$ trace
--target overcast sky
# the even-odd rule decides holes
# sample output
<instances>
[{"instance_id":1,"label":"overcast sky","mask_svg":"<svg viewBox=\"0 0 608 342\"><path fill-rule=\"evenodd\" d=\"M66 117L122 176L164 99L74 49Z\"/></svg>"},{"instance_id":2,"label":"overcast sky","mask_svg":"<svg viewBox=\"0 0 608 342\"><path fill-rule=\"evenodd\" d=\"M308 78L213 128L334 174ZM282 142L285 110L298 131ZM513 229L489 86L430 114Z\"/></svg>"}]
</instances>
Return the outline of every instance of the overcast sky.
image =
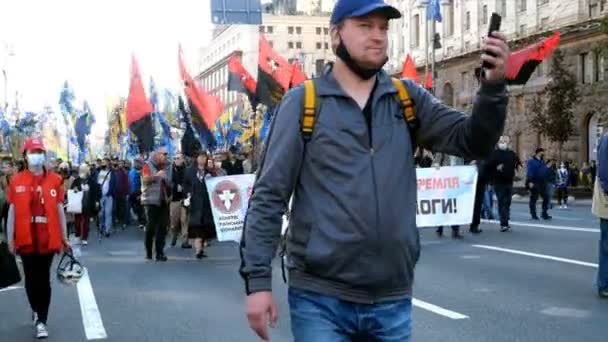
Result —
<instances>
[{"instance_id":1,"label":"overcast sky","mask_svg":"<svg viewBox=\"0 0 608 342\"><path fill-rule=\"evenodd\" d=\"M5 42L13 46L14 56L8 59L7 65L10 99L14 97L15 88L19 91L21 109L38 112L47 104L58 110L57 102L64 81L68 80L77 95L76 105L80 107L83 99L87 99L98 119L94 134L99 135L106 130L105 113L105 96L127 95L129 84L130 55L133 51L138 59L146 88L149 77L153 76L158 87L179 88L177 58L178 41L182 44L188 64L195 66L198 49L209 42L211 33L209 0L0 0L0 69L5 63ZM4 86L0 81L0 102L4 101Z\"/></svg>"}]
</instances>

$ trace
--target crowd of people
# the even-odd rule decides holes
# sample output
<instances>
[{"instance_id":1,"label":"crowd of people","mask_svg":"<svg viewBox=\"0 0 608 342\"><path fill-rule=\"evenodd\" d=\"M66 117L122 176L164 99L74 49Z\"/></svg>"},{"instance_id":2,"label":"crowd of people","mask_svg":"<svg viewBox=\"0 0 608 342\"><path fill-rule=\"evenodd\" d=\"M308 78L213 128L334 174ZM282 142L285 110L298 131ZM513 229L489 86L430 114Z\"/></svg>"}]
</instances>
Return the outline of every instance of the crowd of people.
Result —
<instances>
[{"instance_id":1,"label":"crowd of people","mask_svg":"<svg viewBox=\"0 0 608 342\"><path fill-rule=\"evenodd\" d=\"M36 338L48 338L47 321L51 295L51 265L55 255L63 250L71 255L75 243L80 248L88 245L90 227L92 223L97 227L99 238L110 238L113 233L131 226L138 226L145 231L144 243L147 260L151 260L154 252L156 261L168 261L164 251L167 231L171 231L171 246L175 247L179 239L183 248L194 248L196 259L204 259L206 242L215 237L215 227L205 181L211 177L242 174L253 170L248 154L238 154L233 146L227 153L214 155L201 151L191 158L177 152L170 160L167 149L162 147L152 152L148 159L121 160L116 157L105 157L92 162L75 165L67 161L47 159L47 151L41 139L29 139L23 144L23 161L13 161L10 157L3 158L0 181L0 217L3 236L5 235L10 253L20 255L23 265L26 293L31 306Z\"/></svg>"}]
</instances>

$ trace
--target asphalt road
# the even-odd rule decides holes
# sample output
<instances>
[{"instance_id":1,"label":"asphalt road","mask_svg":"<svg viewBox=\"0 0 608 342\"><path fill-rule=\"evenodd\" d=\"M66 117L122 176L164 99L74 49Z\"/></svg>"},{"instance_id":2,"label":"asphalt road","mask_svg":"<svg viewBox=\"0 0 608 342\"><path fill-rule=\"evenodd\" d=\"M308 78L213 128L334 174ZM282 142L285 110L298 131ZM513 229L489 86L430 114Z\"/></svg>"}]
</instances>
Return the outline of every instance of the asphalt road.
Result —
<instances>
[{"instance_id":1,"label":"asphalt road","mask_svg":"<svg viewBox=\"0 0 608 342\"><path fill-rule=\"evenodd\" d=\"M552 210L552 222L530 221L525 204L513 204L513 231L501 234L495 224L484 223L481 236L466 235L463 241L436 237L432 229L422 229L423 253L416 273L414 323L414 342L440 342L587 341L608 342L608 301L599 299L594 288L594 279L596 271L599 224L591 215L589 207L579 206L564 210ZM144 262L142 239L143 233L132 228L99 243L92 238L82 257L89 272L90 288L83 282L77 287L67 287L55 282L49 321L50 341L64 342L85 341L106 335L105 341L258 341L249 329L244 314L243 286L237 272L239 262L237 246L233 243L213 243L208 250L209 258L202 261L195 261L188 250L168 248L169 263ZM32 341L33 329L24 290L18 287L0 292L0 342ZM291 341L286 293L278 265L275 269L275 295L280 311L280 324L272 333L273 341Z\"/></svg>"}]
</instances>

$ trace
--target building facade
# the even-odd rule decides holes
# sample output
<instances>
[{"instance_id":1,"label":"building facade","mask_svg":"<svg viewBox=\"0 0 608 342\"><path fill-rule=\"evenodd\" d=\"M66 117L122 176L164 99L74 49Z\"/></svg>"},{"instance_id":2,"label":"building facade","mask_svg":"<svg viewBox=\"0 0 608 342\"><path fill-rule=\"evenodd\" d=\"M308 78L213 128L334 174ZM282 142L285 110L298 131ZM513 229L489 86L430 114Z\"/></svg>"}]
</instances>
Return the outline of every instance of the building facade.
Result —
<instances>
[{"instance_id":1,"label":"building facade","mask_svg":"<svg viewBox=\"0 0 608 342\"><path fill-rule=\"evenodd\" d=\"M298 62L306 75L310 77L320 74L326 62L334 59L331 49L329 31L329 16L300 16L263 14L263 22L262 26L242 25L232 25L216 29L214 36L210 44L199 51L199 74L197 78L203 88L215 95L219 96L227 106L235 105L239 94L227 91L228 77L228 61L231 55L236 52L244 67L257 79L259 39L259 34L263 34L277 53L291 62Z\"/></svg>"},{"instance_id":2,"label":"building facade","mask_svg":"<svg viewBox=\"0 0 608 342\"><path fill-rule=\"evenodd\" d=\"M501 31L507 35L512 51L533 43L552 32L560 31L562 35L560 49L564 52L566 65L578 78L582 98L575 106L575 133L561 150L531 128L531 105L538 93L543 95L545 86L550 80L548 76L551 60L541 63L526 86L509 86L510 97L506 133L511 137L512 147L523 160L529 158L538 146L546 147L548 157L574 161L579 164L595 159L595 149L599 130L598 119L606 113L608 93L606 70L607 65L599 49L608 45L608 36L602 31L600 18L608 14L608 6L604 0L442 0L441 10L444 21L435 24L435 32L439 34L442 47L435 50L436 69L435 92L445 103L466 111L470 110L478 84L474 71L480 64L480 44L487 33L491 12L498 12L503 18ZM426 9L418 1L402 0L391 2L403 12L403 18L392 23L390 30L389 63L386 68L393 73L399 73L407 53L411 54L419 70L420 75L424 74L426 62L433 58L425 58L425 45L431 45L432 24L426 21Z\"/></svg>"}]
</instances>

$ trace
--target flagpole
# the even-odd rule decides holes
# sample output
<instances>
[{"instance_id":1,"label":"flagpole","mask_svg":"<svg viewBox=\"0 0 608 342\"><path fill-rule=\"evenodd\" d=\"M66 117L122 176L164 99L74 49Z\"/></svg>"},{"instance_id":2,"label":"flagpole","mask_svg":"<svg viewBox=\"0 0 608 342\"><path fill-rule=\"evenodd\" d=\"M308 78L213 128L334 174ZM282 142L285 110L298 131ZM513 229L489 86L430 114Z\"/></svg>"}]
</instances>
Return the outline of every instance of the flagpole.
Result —
<instances>
[{"instance_id":1,"label":"flagpole","mask_svg":"<svg viewBox=\"0 0 608 342\"><path fill-rule=\"evenodd\" d=\"M431 35L433 42L431 45L431 79L432 83L431 88L430 90L433 95L435 94L435 30L436 22L434 17L431 24ZM428 19L427 22L428 24Z\"/></svg>"}]
</instances>

